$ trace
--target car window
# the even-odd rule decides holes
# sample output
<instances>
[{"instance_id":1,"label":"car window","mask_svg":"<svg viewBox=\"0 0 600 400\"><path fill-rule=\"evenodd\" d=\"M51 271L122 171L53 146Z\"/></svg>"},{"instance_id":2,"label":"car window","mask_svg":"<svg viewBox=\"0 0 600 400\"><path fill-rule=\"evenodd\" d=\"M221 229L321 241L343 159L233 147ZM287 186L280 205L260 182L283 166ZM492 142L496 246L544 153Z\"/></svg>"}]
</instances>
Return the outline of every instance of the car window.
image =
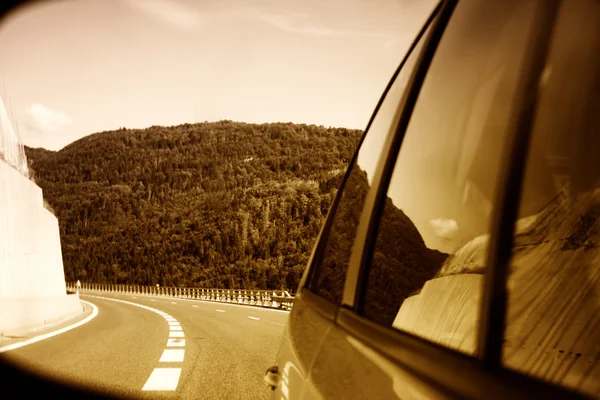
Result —
<instances>
[{"instance_id":1,"label":"car window","mask_svg":"<svg viewBox=\"0 0 600 400\"><path fill-rule=\"evenodd\" d=\"M549 55L541 78L539 99L526 167L518 219L515 229L511 267L507 284L508 305L503 355L503 363L510 368L600 398L600 112L600 2L584 0L562 2L550 44Z\"/></svg>"},{"instance_id":2,"label":"car window","mask_svg":"<svg viewBox=\"0 0 600 400\"><path fill-rule=\"evenodd\" d=\"M320 272L316 277L316 293L328 300L338 304L341 300L346 272L348 268L350 256L363 206L387 137L395 131L399 115L399 105L416 62L426 36L424 34L420 40L406 60L391 86L366 133L355 160L350 167L350 172L342 190L341 196L326 239L326 243L321 261Z\"/></svg>"},{"instance_id":3,"label":"car window","mask_svg":"<svg viewBox=\"0 0 600 400\"><path fill-rule=\"evenodd\" d=\"M517 84L533 19L533 1L514 0L499 2L465 1L459 2L442 38L420 92L396 161L385 198L380 205L383 209L368 271L360 311L363 316L385 326L405 331L462 352L473 354L477 345L476 332L490 225L490 218L510 115L514 112L512 100Z\"/></svg>"}]
</instances>

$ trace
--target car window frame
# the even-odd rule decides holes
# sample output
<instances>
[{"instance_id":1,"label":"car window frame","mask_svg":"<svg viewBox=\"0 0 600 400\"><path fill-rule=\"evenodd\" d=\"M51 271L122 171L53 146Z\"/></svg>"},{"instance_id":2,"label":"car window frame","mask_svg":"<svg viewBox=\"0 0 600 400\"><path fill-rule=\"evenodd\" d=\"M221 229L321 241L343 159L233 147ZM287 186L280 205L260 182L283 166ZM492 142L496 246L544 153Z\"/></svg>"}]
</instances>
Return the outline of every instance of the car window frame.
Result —
<instances>
[{"instance_id":1,"label":"car window frame","mask_svg":"<svg viewBox=\"0 0 600 400\"><path fill-rule=\"evenodd\" d=\"M402 109L408 91L416 72L420 67L421 56L426 50L428 38L424 35L437 23L436 19L442 6L446 0L439 0L432 9L428 17L424 23L389 81L374 110L344 175L343 179L339 186L320 233L309 260L308 265L300 281L298 292L302 294L305 299L314 299L318 297L321 301L314 302L322 309L322 314L328 318L335 319L335 315L344 300L337 304L321 297L317 291L319 277L333 219L336 213L344 189L354 164L357 158L365 138L368 134L373 122L378 115L380 109L396 80L406 64L408 59L413 53L418 45L424 40L423 47L408 78L407 83L396 109ZM395 133L390 133L386 139L387 143L383 148L380 156L377 161L376 175L380 173L382 161L386 159L390 143ZM376 176L369 193L376 189ZM348 270L353 267L350 263ZM365 203L363 210L367 207ZM354 243L358 240L356 236Z\"/></svg>"},{"instance_id":2,"label":"car window frame","mask_svg":"<svg viewBox=\"0 0 600 400\"><path fill-rule=\"evenodd\" d=\"M531 39L526 46L523 68L517 83L514 112L510 117L507 130L506 147L499 170L490 223L490 245L487 256L479 326L479 345L475 355L468 355L405 332L382 326L359 315L358 310L364 298L366 275L374 249L375 237L383 207L379 206L385 199L395 164L417 97L446 26L459 0L447 0L441 11L436 31L432 33L418 63L417 76L411 77L408 93L412 98L412 103L407 103L401 117L403 124L399 124L392 149L386 153L383 178L377 186L377 200L369 217L369 224L364 233L365 238L361 248L354 249L348 274L357 274L347 278L342 304L336 318L336 324L353 336L358 338L423 379L461 396L489 394L492 390L500 397L530 398L535 395L547 395L553 398L587 398L579 393L502 367L501 359L506 311L508 269L512 253L513 235L516 223L530 139L538 103L537 87L547 58L558 8L563 0L538 1L531 29ZM445 368L444 364L452 364L454 368Z\"/></svg>"}]
</instances>

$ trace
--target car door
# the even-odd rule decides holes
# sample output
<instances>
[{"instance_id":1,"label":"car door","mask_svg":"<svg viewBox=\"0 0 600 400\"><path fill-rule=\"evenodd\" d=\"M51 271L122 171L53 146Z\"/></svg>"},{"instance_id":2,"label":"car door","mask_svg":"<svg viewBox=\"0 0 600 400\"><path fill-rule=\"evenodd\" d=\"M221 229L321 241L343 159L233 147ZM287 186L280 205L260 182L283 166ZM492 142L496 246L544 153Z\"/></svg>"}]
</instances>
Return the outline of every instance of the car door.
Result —
<instances>
[{"instance_id":1,"label":"car door","mask_svg":"<svg viewBox=\"0 0 600 400\"><path fill-rule=\"evenodd\" d=\"M490 324L487 294L498 237L497 216L505 211L503 187L508 187L506 176L521 136L523 110L527 110L530 93L552 24L552 6L538 0L493 2L462 0L445 3L408 91L408 101L404 101L389 152L382 159L372 182L368 180L369 171L358 171L354 191L361 194L368 187L353 238L346 276L342 305L310 368L309 385L315 395L324 398L366 399L499 398L566 398L574 394L510 372L494 370L485 357Z\"/></svg>"},{"instance_id":2,"label":"car door","mask_svg":"<svg viewBox=\"0 0 600 400\"><path fill-rule=\"evenodd\" d=\"M300 283L284 333L277 360L278 372L282 383L273 393L272 399L282 399L319 398L319 394L308 380L310 370L327 334L334 326L334 320L342 298L344 279L359 218L367 195L370 190L367 182L375 172L380 158L387 152L394 134L406 89L418 60L428 33L427 29L432 22L435 11L425 24L404 60L392 78L377 107L342 183L318 239L307 269Z\"/></svg>"}]
</instances>

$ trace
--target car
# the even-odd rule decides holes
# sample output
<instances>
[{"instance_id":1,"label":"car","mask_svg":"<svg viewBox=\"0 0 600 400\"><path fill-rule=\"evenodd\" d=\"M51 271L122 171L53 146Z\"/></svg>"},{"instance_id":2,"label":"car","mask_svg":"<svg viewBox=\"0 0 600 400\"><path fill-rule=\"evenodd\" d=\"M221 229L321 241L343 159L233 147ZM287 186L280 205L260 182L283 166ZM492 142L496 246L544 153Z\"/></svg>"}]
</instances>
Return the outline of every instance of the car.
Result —
<instances>
[{"instance_id":1,"label":"car","mask_svg":"<svg viewBox=\"0 0 600 400\"><path fill-rule=\"evenodd\" d=\"M267 368L264 379L274 400L318 399L571 398L600 398L600 0L508 0L504 1L440 0L423 26L382 95L328 213L299 286L274 366Z\"/></svg>"}]
</instances>

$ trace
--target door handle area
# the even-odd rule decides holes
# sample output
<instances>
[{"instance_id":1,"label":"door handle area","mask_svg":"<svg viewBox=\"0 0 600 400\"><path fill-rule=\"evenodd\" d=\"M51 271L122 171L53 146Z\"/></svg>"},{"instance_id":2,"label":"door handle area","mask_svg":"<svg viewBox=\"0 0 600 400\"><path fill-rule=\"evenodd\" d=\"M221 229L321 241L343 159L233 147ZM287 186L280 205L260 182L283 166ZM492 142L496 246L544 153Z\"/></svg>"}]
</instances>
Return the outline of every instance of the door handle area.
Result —
<instances>
[{"instance_id":1,"label":"door handle area","mask_svg":"<svg viewBox=\"0 0 600 400\"><path fill-rule=\"evenodd\" d=\"M273 366L269 368L268 368L266 372L265 371L264 381L268 387L269 386L272 390L274 390L280 387L281 383L281 377L278 370L278 366Z\"/></svg>"}]
</instances>

